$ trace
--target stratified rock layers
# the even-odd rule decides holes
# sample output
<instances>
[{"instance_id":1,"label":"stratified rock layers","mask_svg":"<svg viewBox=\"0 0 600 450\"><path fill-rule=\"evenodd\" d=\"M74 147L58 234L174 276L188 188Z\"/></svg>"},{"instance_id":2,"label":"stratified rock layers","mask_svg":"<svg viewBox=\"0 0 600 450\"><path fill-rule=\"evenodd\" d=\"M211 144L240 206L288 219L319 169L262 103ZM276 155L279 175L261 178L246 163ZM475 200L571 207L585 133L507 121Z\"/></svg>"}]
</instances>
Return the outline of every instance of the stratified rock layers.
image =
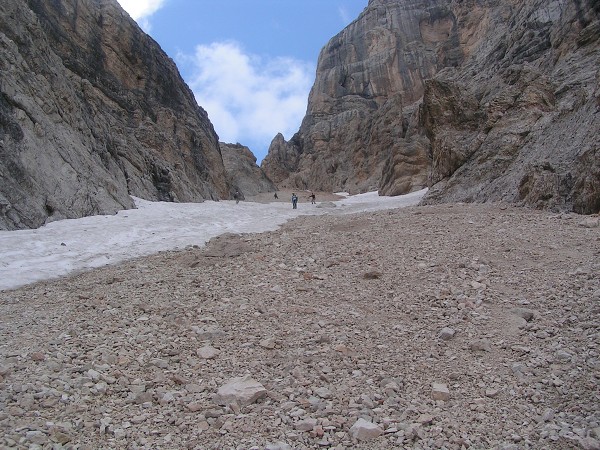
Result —
<instances>
[{"instance_id":1,"label":"stratified rock layers","mask_svg":"<svg viewBox=\"0 0 600 450\"><path fill-rule=\"evenodd\" d=\"M133 206L131 195L153 200L174 201L198 201L228 197L228 188L217 136L204 110L198 106L190 90L181 78L173 61L127 15L114 0L64 0L56 1L31 0L1 3L0 11L0 229L36 228L49 220L110 213Z\"/></svg>"},{"instance_id":2,"label":"stratified rock layers","mask_svg":"<svg viewBox=\"0 0 600 450\"><path fill-rule=\"evenodd\" d=\"M552 0L476 1L372 0L359 18L331 40L320 54L315 83L310 95L308 110L298 133L288 142L276 136L262 165L269 177L281 186L354 192L377 189L384 195L397 195L430 186L425 202L502 200L539 207L588 213L600 210L600 161L597 137L600 133L600 56L600 5L592 0Z\"/></svg>"},{"instance_id":3,"label":"stratified rock layers","mask_svg":"<svg viewBox=\"0 0 600 450\"><path fill-rule=\"evenodd\" d=\"M452 28L450 11L430 7L423 0L406 2L371 2L359 17L326 45L320 53L315 83L309 97L307 113L297 134L287 143L281 135L275 138L262 165L270 179L281 186L320 190L357 192L377 189L380 183L383 165L392 157L404 161L414 169L409 177L399 173L392 184L403 185L402 193L420 189L427 185L427 151L422 142L425 138L415 134L410 126L415 104L423 94L423 80L432 76L445 61L454 64L461 58L458 48L458 36ZM422 36L421 21L427 14L432 24L430 32Z\"/></svg>"}]
</instances>

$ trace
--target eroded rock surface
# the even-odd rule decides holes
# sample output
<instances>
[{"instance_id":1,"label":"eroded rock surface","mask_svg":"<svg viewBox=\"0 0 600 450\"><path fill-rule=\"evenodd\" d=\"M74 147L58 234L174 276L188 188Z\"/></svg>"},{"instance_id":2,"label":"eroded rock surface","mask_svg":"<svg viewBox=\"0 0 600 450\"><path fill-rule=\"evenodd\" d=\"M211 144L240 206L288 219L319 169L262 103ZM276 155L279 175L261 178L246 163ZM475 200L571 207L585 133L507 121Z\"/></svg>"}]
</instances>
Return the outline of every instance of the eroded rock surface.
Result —
<instances>
[{"instance_id":1,"label":"eroded rock surface","mask_svg":"<svg viewBox=\"0 0 600 450\"><path fill-rule=\"evenodd\" d=\"M130 195L152 200L171 201L197 201L230 197L217 137L205 111L198 106L191 91L181 78L173 62L150 37L145 34L114 0L3 1L0 5L0 71L2 80L0 91L0 229L33 228L52 220L110 213L134 206Z\"/></svg>"},{"instance_id":2,"label":"eroded rock surface","mask_svg":"<svg viewBox=\"0 0 600 450\"><path fill-rule=\"evenodd\" d=\"M249 148L240 144L229 144L220 142L220 148L232 195L237 190L243 198L260 194L276 191L276 187L272 181L268 178L264 172L256 163L256 158Z\"/></svg>"},{"instance_id":3,"label":"eroded rock surface","mask_svg":"<svg viewBox=\"0 0 600 450\"><path fill-rule=\"evenodd\" d=\"M377 189L384 195L397 195L430 186L426 203L500 200L552 209L591 213L600 210L600 161L597 137L600 133L600 12L597 2L589 0L519 0L511 2L438 0L434 1L371 0L362 15L326 45L319 56L316 81L310 94L307 114L297 134L287 143L281 136L275 137L262 168L280 186L353 192Z\"/></svg>"}]
</instances>

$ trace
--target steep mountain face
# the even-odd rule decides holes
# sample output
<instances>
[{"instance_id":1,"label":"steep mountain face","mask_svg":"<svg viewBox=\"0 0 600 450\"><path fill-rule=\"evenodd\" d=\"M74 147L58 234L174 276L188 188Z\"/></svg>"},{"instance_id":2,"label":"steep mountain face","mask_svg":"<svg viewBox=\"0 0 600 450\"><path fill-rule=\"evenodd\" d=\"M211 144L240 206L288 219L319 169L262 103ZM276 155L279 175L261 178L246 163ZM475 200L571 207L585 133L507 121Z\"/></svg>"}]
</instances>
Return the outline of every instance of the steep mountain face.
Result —
<instances>
[{"instance_id":1,"label":"steep mountain face","mask_svg":"<svg viewBox=\"0 0 600 450\"><path fill-rule=\"evenodd\" d=\"M249 148L240 144L230 144L220 142L221 152L229 183L231 187L231 197L237 190L243 198L256 195L260 193L276 191L276 187L270 179L266 176L264 172L256 163L256 158Z\"/></svg>"},{"instance_id":2,"label":"steep mountain face","mask_svg":"<svg viewBox=\"0 0 600 450\"><path fill-rule=\"evenodd\" d=\"M422 137L416 136L409 127L416 103L423 95L423 80L432 76L445 64L458 64L461 58L457 32L453 28L447 11L428 0L405 1L371 1L360 17L332 39L322 50L319 57L315 82L309 96L307 112L299 131L288 143L279 136L275 138L262 165L268 176L281 186L329 191L345 191L354 192L378 189L380 183L382 168L392 153L410 168L407 173L399 174L395 183L409 191L423 188L427 182L427 154ZM423 17L430 19L421 24Z\"/></svg>"},{"instance_id":3,"label":"steep mountain face","mask_svg":"<svg viewBox=\"0 0 600 450\"><path fill-rule=\"evenodd\" d=\"M593 212L600 210L599 107L600 4L593 0L466 0L371 0L362 15L327 44L319 56L316 80L309 98L308 112L297 134L288 142L276 136L262 165L269 177L282 186L355 192L376 189L386 195L397 195L430 186L425 202L501 200L546 208Z\"/></svg>"},{"instance_id":4,"label":"steep mountain face","mask_svg":"<svg viewBox=\"0 0 600 450\"><path fill-rule=\"evenodd\" d=\"M114 0L19 0L0 2L0 229L35 228L50 220L113 213L120 209L134 207L130 195L153 200L176 201L198 201L228 197L229 191L217 136L204 110L197 105L192 93L181 78L175 65L153 40L143 33Z\"/></svg>"},{"instance_id":5,"label":"steep mountain face","mask_svg":"<svg viewBox=\"0 0 600 450\"><path fill-rule=\"evenodd\" d=\"M421 124L431 143L431 188L424 203L501 200L556 210L572 210L579 213L592 213L600 211L600 15L600 3L592 1L533 0L494 5L474 9L456 8L456 14L464 20L470 19L472 26L464 26L461 41L475 41L466 64L456 70L446 70L427 82L421 112ZM481 32L483 40L475 38Z\"/></svg>"}]
</instances>

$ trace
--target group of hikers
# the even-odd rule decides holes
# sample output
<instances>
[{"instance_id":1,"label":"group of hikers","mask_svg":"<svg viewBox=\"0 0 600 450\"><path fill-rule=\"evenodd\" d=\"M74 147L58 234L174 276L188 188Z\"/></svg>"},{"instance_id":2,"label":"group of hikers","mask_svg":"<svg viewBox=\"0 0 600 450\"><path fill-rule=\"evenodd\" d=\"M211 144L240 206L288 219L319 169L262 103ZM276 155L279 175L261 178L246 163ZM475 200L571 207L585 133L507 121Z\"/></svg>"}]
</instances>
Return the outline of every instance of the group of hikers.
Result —
<instances>
[{"instance_id":1,"label":"group of hikers","mask_svg":"<svg viewBox=\"0 0 600 450\"><path fill-rule=\"evenodd\" d=\"M292 193L291 200L293 209L297 209L298 197L296 193ZM241 196L241 195L237 189L233 196L237 204L239 203ZM314 193L315 192L311 192L308 198L311 199L311 204L316 204L316 197ZM275 200L280 199L276 191L274 194L274 198Z\"/></svg>"},{"instance_id":2,"label":"group of hikers","mask_svg":"<svg viewBox=\"0 0 600 450\"><path fill-rule=\"evenodd\" d=\"M293 209L297 209L298 197L295 193L292 193L291 200ZM316 197L313 191L311 193L308 197L310 200L311 198L311 204L316 204ZM276 192L275 195L277 195Z\"/></svg>"}]
</instances>

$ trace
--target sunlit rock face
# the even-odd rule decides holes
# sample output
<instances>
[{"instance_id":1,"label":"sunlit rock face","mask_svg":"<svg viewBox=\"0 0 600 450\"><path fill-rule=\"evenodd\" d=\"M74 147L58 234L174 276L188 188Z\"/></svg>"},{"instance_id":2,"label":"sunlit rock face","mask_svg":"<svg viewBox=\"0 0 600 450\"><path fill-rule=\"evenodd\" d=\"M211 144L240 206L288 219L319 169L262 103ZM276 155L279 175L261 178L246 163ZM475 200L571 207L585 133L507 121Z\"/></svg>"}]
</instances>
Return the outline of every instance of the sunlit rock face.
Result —
<instances>
[{"instance_id":1,"label":"sunlit rock face","mask_svg":"<svg viewBox=\"0 0 600 450\"><path fill-rule=\"evenodd\" d=\"M432 77L442 66L458 64L462 58L452 12L447 8L429 5L436 2L419 0L415 1L371 1L360 17L329 41L320 53L315 82L309 97L307 112L299 131L287 144L280 136L276 137L262 166L272 180L284 186L331 191L363 192L377 189L381 183L383 166L397 175L388 180L390 190L400 193L423 188L427 183L427 150L422 137L415 134L413 115L416 110L415 105L422 97L425 79ZM398 170L398 164L406 166L406 171Z\"/></svg>"},{"instance_id":2,"label":"sunlit rock face","mask_svg":"<svg viewBox=\"0 0 600 450\"><path fill-rule=\"evenodd\" d=\"M399 195L429 186L430 190L424 202L503 200L537 207L590 213L600 210L600 162L598 144L600 109L599 71L600 7L593 0L559 0L467 1L449 0L427 1L371 0L361 16L326 44L319 57L315 83L310 94L307 113L297 134L288 142L276 136L262 165L271 179L282 186L355 192L377 189L383 195Z\"/></svg>"},{"instance_id":3,"label":"sunlit rock face","mask_svg":"<svg viewBox=\"0 0 600 450\"><path fill-rule=\"evenodd\" d=\"M229 191L217 136L205 112L196 102L173 62L150 37L145 34L114 0L21 0L0 2L0 198L0 229L33 228L52 220L98 214L108 214L134 206L130 196L166 201L196 201L229 197Z\"/></svg>"}]
</instances>

